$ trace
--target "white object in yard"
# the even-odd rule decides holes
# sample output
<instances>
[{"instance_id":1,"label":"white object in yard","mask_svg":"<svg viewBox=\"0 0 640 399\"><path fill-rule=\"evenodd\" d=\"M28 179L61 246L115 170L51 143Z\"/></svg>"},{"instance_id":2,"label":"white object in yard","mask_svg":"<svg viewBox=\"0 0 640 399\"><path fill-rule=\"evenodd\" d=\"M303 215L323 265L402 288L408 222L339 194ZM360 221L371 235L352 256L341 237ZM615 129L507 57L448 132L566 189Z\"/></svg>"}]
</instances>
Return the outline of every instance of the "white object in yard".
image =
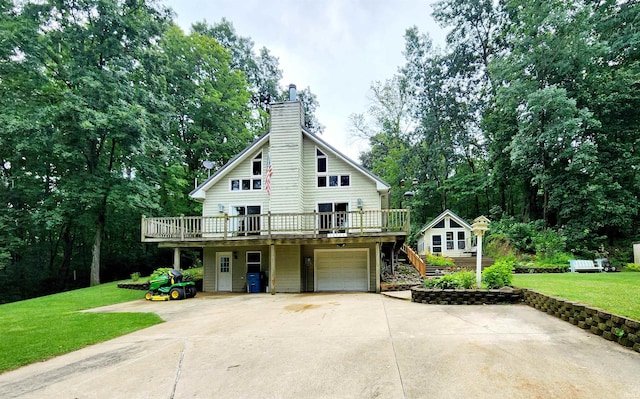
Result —
<instances>
[{"instance_id":1,"label":"white object in yard","mask_svg":"<svg viewBox=\"0 0 640 399\"><path fill-rule=\"evenodd\" d=\"M570 260L570 272L602 272L602 268L599 264L597 265L591 260Z\"/></svg>"}]
</instances>

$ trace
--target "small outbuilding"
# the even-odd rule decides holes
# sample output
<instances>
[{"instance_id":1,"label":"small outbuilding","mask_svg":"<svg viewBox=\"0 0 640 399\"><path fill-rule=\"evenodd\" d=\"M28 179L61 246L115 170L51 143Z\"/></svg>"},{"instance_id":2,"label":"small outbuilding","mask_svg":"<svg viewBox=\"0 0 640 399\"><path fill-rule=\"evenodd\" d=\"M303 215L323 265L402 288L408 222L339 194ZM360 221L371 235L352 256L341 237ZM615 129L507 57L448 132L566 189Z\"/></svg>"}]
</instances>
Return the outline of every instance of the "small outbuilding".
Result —
<instances>
[{"instance_id":1,"label":"small outbuilding","mask_svg":"<svg viewBox=\"0 0 640 399\"><path fill-rule=\"evenodd\" d=\"M472 232L472 228L470 224L450 210L447 209L422 228L420 231L417 243L418 253L424 256L427 252L434 254L455 258L462 257L470 257L473 252L471 244Z\"/></svg>"}]
</instances>

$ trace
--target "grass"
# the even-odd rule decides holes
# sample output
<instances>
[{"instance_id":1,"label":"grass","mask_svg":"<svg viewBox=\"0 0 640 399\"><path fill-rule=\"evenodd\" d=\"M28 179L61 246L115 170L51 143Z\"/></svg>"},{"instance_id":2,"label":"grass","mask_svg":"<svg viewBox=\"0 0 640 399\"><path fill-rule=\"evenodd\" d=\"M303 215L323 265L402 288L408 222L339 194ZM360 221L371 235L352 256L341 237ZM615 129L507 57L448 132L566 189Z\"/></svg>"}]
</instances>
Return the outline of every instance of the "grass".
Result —
<instances>
[{"instance_id":1,"label":"grass","mask_svg":"<svg viewBox=\"0 0 640 399\"><path fill-rule=\"evenodd\" d=\"M162 319L154 313L83 313L79 311L107 305L141 299L144 294L140 291L117 289L117 283L108 283L94 287L76 290L18 302L0 305L0 354L0 373L76 350L86 346L101 342L160 323Z\"/></svg>"},{"instance_id":2,"label":"grass","mask_svg":"<svg viewBox=\"0 0 640 399\"><path fill-rule=\"evenodd\" d=\"M513 285L524 288L529 288L545 294L579 302L611 312L618 315L640 320L640 298L638 294L640 290L640 273L632 272L623 272L619 273L570 273L548 274L515 274L513 280Z\"/></svg>"}]
</instances>

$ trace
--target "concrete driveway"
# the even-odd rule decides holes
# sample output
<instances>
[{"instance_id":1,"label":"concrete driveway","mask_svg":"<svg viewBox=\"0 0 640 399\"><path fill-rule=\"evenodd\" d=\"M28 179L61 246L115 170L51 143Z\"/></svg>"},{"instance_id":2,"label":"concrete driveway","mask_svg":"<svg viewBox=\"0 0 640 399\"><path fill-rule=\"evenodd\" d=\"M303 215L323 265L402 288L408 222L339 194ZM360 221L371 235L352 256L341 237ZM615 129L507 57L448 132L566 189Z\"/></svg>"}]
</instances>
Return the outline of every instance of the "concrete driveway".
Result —
<instances>
[{"instance_id":1,"label":"concrete driveway","mask_svg":"<svg viewBox=\"0 0 640 399\"><path fill-rule=\"evenodd\" d=\"M201 295L191 300L164 302L147 302L142 300L100 309L100 311L157 312L166 322L162 324L44 362L0 375L0 398L522 398L640 398L640 355L526 306L443 306L418 304L374 294L348 294L303 294Z\"/></svg>"}]
</instances>

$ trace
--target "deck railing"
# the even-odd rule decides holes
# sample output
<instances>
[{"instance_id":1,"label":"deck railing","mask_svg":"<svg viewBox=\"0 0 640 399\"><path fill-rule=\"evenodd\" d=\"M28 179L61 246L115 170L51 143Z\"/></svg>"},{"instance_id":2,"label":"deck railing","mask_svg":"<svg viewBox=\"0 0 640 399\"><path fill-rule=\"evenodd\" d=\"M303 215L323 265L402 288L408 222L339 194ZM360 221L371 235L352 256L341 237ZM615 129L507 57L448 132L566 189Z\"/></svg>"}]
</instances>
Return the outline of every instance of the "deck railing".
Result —
<instances>
[{"instance_id":1,"label":"deck railing","mask_svg":"<svg viewBox=\"0 0 640 399\"><path fill-rule=\"evenodd\" d=\"M217 216L143 217L141 228L142 241L199 241L229 239L250 236L262 236L303 235L337 237L353 235L366 235L372 233L410 233L409 209L397 209L395 210L380 210L368 211L292 213L241 215L232 216L224 214Z\"/></svg>"}]
</instances>

